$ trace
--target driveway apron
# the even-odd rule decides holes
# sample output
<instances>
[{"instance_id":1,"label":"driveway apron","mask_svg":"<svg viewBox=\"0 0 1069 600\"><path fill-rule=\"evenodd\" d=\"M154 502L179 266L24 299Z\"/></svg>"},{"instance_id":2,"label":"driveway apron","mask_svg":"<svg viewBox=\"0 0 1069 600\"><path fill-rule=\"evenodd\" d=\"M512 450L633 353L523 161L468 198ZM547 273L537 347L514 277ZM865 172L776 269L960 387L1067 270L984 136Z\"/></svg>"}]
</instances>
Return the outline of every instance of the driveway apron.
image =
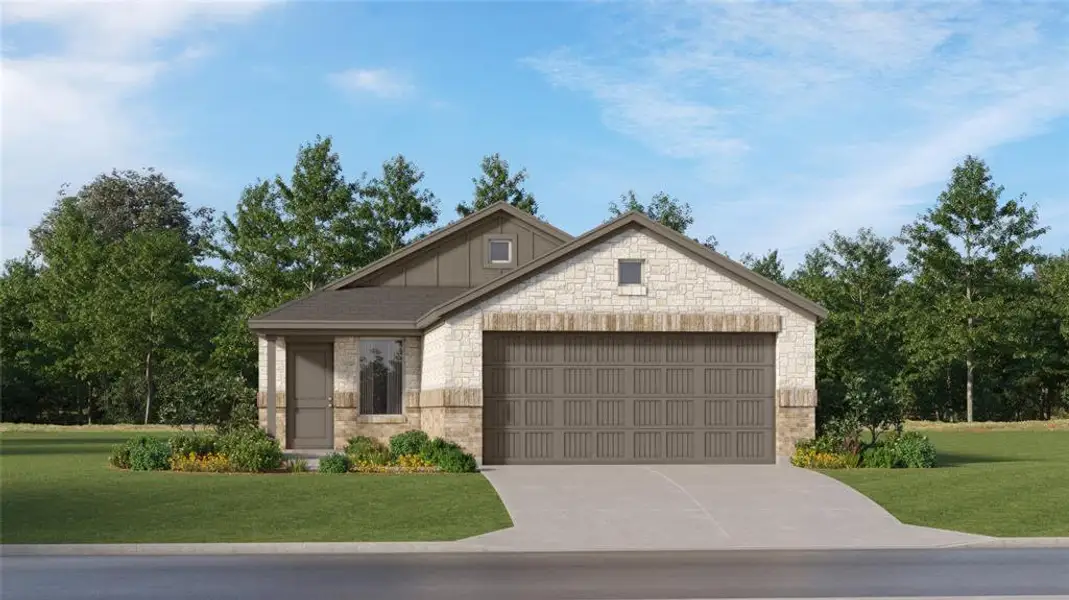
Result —
<instances>
[{"instance_id":1,"label":"driveway apron","mask_svg":"<svg viewBox=\"0 0 1069 600\"><path fill-rule=\"evenodd\" d=\"M698 465L598 466L488 466L483 470L511 514L515 527L467 539L459 543L482 549L510 549L531 551L631 549L636 550L759 548L845 548L938 547L981 541L984 537L902 524L878 505L851 488L819 473L785 466L724 466Z\"/></svg>"}]
</instances>

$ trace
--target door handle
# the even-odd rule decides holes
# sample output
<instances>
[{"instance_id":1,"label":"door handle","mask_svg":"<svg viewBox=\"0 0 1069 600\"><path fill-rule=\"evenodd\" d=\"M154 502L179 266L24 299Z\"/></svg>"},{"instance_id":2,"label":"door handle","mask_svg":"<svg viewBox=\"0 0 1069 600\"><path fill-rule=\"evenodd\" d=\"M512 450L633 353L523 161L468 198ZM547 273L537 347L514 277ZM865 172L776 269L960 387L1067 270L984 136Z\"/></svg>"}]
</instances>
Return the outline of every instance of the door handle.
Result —
<instances>
[{"instance_id":1,"label":"door handle","mask_svg":"<svg viewBox=\"0 0 1069 600\"><path fill-rule=\"evenodd\" d=\"M332 408L333 406L333 401L332 397L329 397L327 398L328 402L328 408Z\"/></svg>"}]
</instances>

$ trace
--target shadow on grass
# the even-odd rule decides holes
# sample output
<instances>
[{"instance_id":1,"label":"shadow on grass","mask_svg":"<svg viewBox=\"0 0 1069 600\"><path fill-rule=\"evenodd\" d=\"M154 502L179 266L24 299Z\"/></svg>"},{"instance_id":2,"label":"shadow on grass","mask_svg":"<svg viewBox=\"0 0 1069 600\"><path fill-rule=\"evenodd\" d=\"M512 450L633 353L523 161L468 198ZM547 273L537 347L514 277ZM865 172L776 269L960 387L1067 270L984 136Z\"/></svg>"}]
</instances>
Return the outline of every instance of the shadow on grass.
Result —
<instances>
[{"instance_id":1,"label":"shadow on grass","mask_svg":"<svg viewBox=\"0 0 1069 600\"><path fill-rule=\"evenodd\" d=\"M956 467L969 465L995 463L1018 462L1022 462L1022 459L1005 456L996 456L976 454L947 452L939 452L937 459L937 467Z\"/></svg>"}]
</instances>

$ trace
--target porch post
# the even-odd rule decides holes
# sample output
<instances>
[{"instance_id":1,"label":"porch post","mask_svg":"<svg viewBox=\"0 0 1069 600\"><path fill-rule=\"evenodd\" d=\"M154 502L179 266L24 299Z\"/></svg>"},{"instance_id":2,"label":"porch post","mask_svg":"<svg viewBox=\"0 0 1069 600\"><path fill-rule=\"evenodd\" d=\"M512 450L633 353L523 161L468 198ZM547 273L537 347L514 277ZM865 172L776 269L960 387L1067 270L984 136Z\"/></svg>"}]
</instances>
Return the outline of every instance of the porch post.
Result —
<instances>
[{"instance_id":1,"label":"porch post","mask_svg":"<svg viewBox=\"0 0 1069 600\"><path fill-rule=\"evenodd\" d=\"M277 402L276 387L277 383L276 366L276 337L271 335L266 336L267 344L267 358L266 362L267 380L267 392L266 406L267 414L266 418L267 432L271 437L275 437L276 433L276 406Z\"/></svg>"}]
</instances>

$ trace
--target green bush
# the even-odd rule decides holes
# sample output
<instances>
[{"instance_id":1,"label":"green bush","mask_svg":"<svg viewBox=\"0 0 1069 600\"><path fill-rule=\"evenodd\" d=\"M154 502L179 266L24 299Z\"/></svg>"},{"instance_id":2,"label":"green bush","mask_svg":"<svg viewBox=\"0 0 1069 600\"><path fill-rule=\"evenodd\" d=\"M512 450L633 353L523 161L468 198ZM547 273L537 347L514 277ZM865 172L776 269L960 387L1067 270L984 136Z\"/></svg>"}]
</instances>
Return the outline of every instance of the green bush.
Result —
<instances>
[{"instance_id":1,"label":"green bush","mask_svg":"<svg viewBox=\"0 0 1069 600\"><path fill-rule=\"evenodd\" d=\"M348 456L343 453L331 453L320 458L319 461L318 471L322 473L330 473L334 474L341 473L347 473L350 466L350 461Z\"/></svg>"},{"instance_id":2,"label":"green bush","mask_svg":"<svg viewBox=\"0 0 1069 600\"><path fill-rule=\"evenodd\" d=\"M390 450L393 456L398 457L408 455L419 455L430 440L428 435L423 430L410 430L395 435L390 438L389 443Z\"/></svg>"},{"instance_id":3,"label":"green bush","mask_svg":"<svg viewBox=\"0 0 1069 600\"><path fill-rule=\"evenodd\" d=\"M169 469L169 462L171 451L169 443L159 438L145 435L141 435L130 439L127 443L129 447L129 466L131 470L142 471L165 470Z\"/></svg>"},{"instance_id":4,"label":"green bush","mask_svg":"<svg viewBox=\"0 0 1069 600\"><path fill-rule=\"evenodd\" d=\"M937 460L936 449L930 440L921 433L914 431L909 431L895 437L893 443L897 461L903 468L931 468L936 466Z\"/></svg>"},{"instance_id":5,"label":"green bush","mask_svg":"<svg viewBox=\"0 0 1069 600\"><path fill-rule=\"evenodd\" d=\"M895 468L898 466L895 448L886 442L882 442L868 448L862 453L862 466L866 468Z\"/></svg>"},{"instance_id":6,"label":"green bush","mask_svg":"<svg viewBox=\"0 0 1069 600\"><path fill-rule=\"evenodd\" d=\"M890 434L873 446L866 449L862 458L862 466L869 468L931 468L936 466L937 459L935 447L928 438L919 432L906 432L901 434Z\"/></svg>"},{"instance_id":7,"label":"green bush","mask_svg":"<svg viewBox=\"0 0 1069 600\"><path fill-rule=\"evenodd\" d=\"M473 456L465 452L458 444L436 437L424 446L421 457L444 472L455 473L468 473L477 471L477 465Z\"/></svg>"},{"instance_id":8,"label":"green bush","mask_svg":"<svg viewBox=\"0 0 1069 600\"><path fill-rule=\"evenodd\" d=\"M170 444L172 456L183 457L187 457L191 453L197 456L203 456L209 454L213 454L217 452L217 436L210 434L202 434L181 432L170 439Z\"/></svg>"},{"instance_id":9,"label":"green bush","mask_svg":"<svg viewBox=\"0 0 1069 600\"><path fill-rule=\"evenodd\" d=\"M274 470L281 468L284 457L279 444L260 428L242 428L233 431L218 439L218 451L227 457L234 470L242 472L262 472Z\"/></svg>"},{"instance_id":10,"label":"green bush","mask_svg":"<svg viewBox=\"0 0 1069 600\"><path fill-rule=\"evenodd\" d=\"M390 449L380 442L372 438L365 436L355 436L350 438L345 449L345 453L352 463L364 462L369 464L380 465L388 464L392 459Z\"/></svg>"},{"instance_id":11,"label":"green bush","mask_svg":"<svg viewBox=\"0 0 1069 600\"><path fill-rule=\"evenodd\" d=\"M120 444L114 445L109 456L109 463L114 467L122 469L130 469L130 453L131 447L128 442Z\"/></svg>"}]
</instances>

